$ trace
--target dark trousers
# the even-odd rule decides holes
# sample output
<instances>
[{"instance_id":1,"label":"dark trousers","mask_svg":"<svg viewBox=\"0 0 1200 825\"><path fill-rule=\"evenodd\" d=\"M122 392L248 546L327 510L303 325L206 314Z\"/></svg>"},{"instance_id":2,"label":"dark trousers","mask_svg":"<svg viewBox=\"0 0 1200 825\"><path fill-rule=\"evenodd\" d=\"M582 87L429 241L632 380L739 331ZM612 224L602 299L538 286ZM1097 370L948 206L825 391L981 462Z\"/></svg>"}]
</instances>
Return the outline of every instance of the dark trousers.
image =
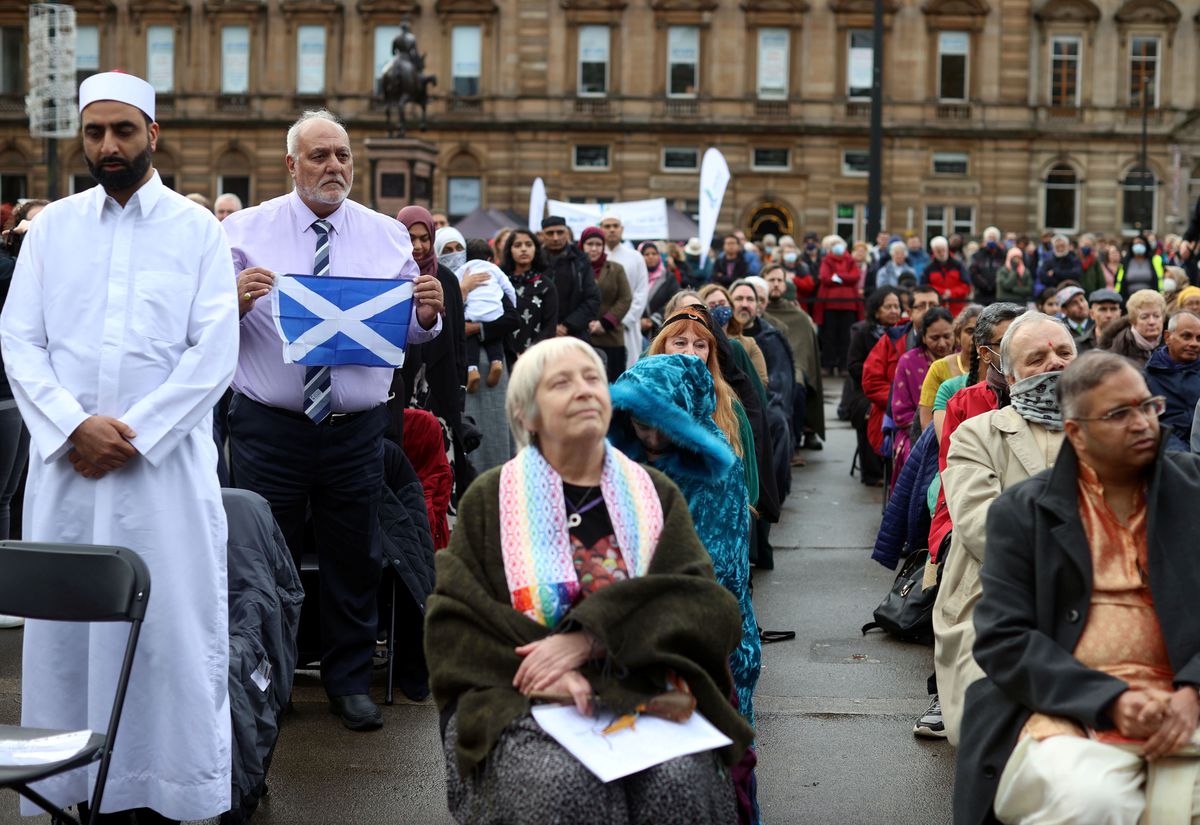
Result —
<instances>
[{"instance_id":1,"label":"dark trousers","mask_svg":"<svg viewBox=\"0 0 1200 825\"><path fill-rule=\"evenodd\" d=\"M18 491L28 456L29 434L23 424L22 418L16 406L12 406L0 411L0 541L18 537L11 529L12 520L10 516L12 505Z\"/></svg>"},{"instance_id":2,"label":"dark trousers","mask_svg":"<svg viewBox=\"0 0 1200 825\"><path fill-rule=\"evenodd\" d=\"M503 363L505 359L503 346L504 338L494 338L481 342L478 335L467 335L465 341L465 353L468 365L477 365L479 361L481 343L484 350L487 354L489 362L499 362Z\"/></svg>"},{"instance_id":3,"label":"dark trousers","mask_svg":"<svg viewBox=\"0 0 1200 825\"><path fill-rule=\"evenodd\" d=\"M820 331L820 340L822 366L827 369L835 368L845 371L847 367L851 328L857 319L857 312L853 310L830 310L826 309Z\"/></svg>"},{"instance_id":4,"label":"dark trousers","mask_svg":"<svg viewBox=\"0 0 1200 825\"><path fill-rule=\"evenodd\" d=\"M372 659L378 626L377 593L381 577L382 553L377 537L379 504L383 482L383 436L389 420L384 404L349 419L332 419L318 426L299 414L265 406L236 393L230 405L229 422L232 472L238 487L256 492L267 499L298 567L303 547L306 519L311 514L320 572L321 658L322 680L329 696L367 693L372 673Z\"/></svg>"},{"instance_id":5,"label":"dark trousers","mask_svg":"<svg viewBox=\"0 0 1200 825\"><path fill-rule=\"evenodd\" d=\"M603 353L606 366L606 376L609 383L611 384L616 382L626 369L626 349L623 345L619 347L594 347L598 350Z\"/></svg>"}]
</instances>

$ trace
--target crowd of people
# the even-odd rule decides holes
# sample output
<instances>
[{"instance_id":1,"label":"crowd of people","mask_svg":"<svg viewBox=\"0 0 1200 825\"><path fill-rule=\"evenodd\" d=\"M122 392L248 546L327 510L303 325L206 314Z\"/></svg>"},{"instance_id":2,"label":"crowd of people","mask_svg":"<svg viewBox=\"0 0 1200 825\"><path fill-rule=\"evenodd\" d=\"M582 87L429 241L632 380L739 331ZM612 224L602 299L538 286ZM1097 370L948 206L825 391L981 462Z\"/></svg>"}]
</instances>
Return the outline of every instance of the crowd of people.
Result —
<instances>
[{"instance_id":1,"label":"crowd of people","mask_svg":"<svg viewBox=\"0 0 1200 825\"><path fill-rule=\"evenodd\" d=\"M436 584L412 585L425 652L406 664L400 687L414 700L432 695L440 714L450 810L459 822L758 822L754 702L764 644L795 635L762 629L755 618L750 572L774 567L770 535L808 452L825 446L825 378L842 381L837 415L856 430L855 468L863 484L881 489L886 507L873 556L887 566L924 550L924 591L934 588L932 702L913 730L959 747L955 821L1051 822L1094 809L1083 821L1134 822L1148 801L1140 786L1192 740L1199 711L1200 639L1183 617L1200 572L1179 541L1200 476L1200 338L1200 298L1192 238L1020 236L990 227L975 239L879 235L873 244L816 233L751 240L733 231L710 254L698 240L629 242L615 213L575 235L562 216L472 239L420 205L385 216L349 199L355 167L347 129L328 111L305 112L287 131L285 161L294 190L252 207L223 194L214 209L166 189L151 164L158 136L153 89L132 74L101 73L79 89L85 159L100 186L54 203L23 201L5 220L0 337L7 379L0 381L0 539L13 534L8 511L28 466L21 532L26 539L129 545L147 559L155 584L121 738L97 822L152 823L217 816L229 808L226 577L221 485L260 494L297 562L309 551L320 569L308 599L320 602L319 667L331 710L350 731L378 730L384 717L370 695L380 623L381 513L395 467L419 479L426 505L412 524L436 559ZM288 363L271 303L282 272L384 278L413 284L402 367ZM632 712L663 692L684 692L732 744L603 784L540 728L529 709L541 699ZM25 628L23 724L46 728L103 728L85 694L112 689L111 638L33 621ZM38 788L59 805L86 801L90 779L77 771Z\"/></svg>"}]
</instances>

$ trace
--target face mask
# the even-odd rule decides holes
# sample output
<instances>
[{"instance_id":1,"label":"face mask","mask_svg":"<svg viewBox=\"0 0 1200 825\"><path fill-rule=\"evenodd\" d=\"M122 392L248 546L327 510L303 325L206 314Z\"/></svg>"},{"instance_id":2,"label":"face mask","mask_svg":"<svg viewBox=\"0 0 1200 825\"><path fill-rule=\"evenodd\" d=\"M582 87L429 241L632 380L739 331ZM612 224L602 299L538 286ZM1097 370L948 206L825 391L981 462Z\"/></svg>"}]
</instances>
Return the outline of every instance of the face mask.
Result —
<instances>
[{"instance_id":1,"label":"face mask","mask_svg":"<svg viewBox=\"0 0 1200 825\"><path fill-rule=\"evenodd\" d=\"M1010 388L1010 396L1012 405L1025 420L1042 425L1051 430L1059 431L1063 429L1062 414L1057 400L1056 387L1062 371L1054 371L1027 377L1012 384Z\"/></svg>"},{"instance_id":2,"label":"face mask","mask_svg":"<svg viewBox=\"0 0 1200 825\"><path fill-rule=\"evenodd\" d=\"M1012 249L1015 245L1015 241L1012 239L1007 239L1003 242L1006 249Z\"/></svg>"},{"instance_id":3,"label":"face mask","mask_svg":"<svg viewBox=\"0 0 1200 825\"><path fill-rule=\"evenodd\" d=\"M831 250L832 254L839 256L845 254L846 250L846 244L834 244Z\"/></svg>"},{"instance_id":4,"label":"face mask","mask_svg":"<svg viewBox=\"0 0 1200 825\"><path fill-rule=\"evenodd\" d=\"M716 324L721 327L726 326L731 319L733 314L731 308L727 306L723 306L719 305L711 309L710 314Z\"/></svg>"},{"instance_id":5,"label":"face mask","mask_svg":"<svg viewBox=\"0 0 1200 825\"><path fill-rule=\"evenodd\" d=\"M1082 246L1081 251L1084 256L1087 256L1091 254L1092 250L1091 246Z\"/></svg>"},{"instance_id":6,"label":"face mask","mask_svg":"<svg viewBox=\"0 0 1200 825\"><path fill-rule=\"evenodd\" d=\"M466 251L445 254L438 257L439 263L445 266L450 270L455 271L466 263Z\"/></svg>"},{"instance_id":7,"label":"face mask","mask_svg":"<svg viewBox=\"0 0 1200 825\"><path fill-rule=\"evenodd\" d=\"M796 252L787 252L783 254L783 258L784 262L789 263L794 263L798 256Z\"/></svg>"},{"instance_id":8,"label":"face mask","mask_svg":"<svg viewBox=\"0 0 1200 825\"><path fill-rule=\"evenodd\" d=\"M1177 288L1177 282L1172 278L1167 278L1163 280L1162 291L1165 292L1174 292Z\"/></svg>"},{"instance_id":9,"label":"face mask","mask_svg":"<svg viewBox=\"0 0 1200 825\"><path fill-rule=\"evenodd\" d=\"M987 241L986 246L988 249L993 250L998 248L998 243L995 241Z\"/></svg>"},{"instance_id":10,"label":"face mask","mask_svg":"<svg viewBox=\"0 0 1200 825\"><path fill-rule=\"evenodd\" d=\"M817 245L813 242L809 242L807 243L806 244L806 249L810 251L815 250Z\"/></svg>"},{"instance_id":11,"label":"face mask","mask_svg":"<svg viewBox=\"0 0 1200 825\"><path fill-rule=\"evenodd\" d=\"M1132 246L1132 251L1135 256L1141 256L1145 255L1146 251L1146 245L1138 243Z\"/></svg>"}]
</instances>

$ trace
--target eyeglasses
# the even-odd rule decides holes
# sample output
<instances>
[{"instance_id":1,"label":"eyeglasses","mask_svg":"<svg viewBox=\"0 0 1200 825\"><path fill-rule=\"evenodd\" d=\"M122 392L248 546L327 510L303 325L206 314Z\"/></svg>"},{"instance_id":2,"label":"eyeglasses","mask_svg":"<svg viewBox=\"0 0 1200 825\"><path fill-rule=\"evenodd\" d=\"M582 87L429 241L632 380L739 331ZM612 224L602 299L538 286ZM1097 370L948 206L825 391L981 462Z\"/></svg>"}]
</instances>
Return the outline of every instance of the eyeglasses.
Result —
<instances>
[{"instance_id":1,"label":"eyeglasses","mask_svg":"<svg viewBox=\"0 0 1200 825\"><path fill-rule=\"evenodd\" d=\"M1079 421L1096 421L1112 423L1122 426L1127 426L1132 422L1134 413L1139 412L1147 419L1157 418L1166 411L1166 399L1162 396L1154 396L1136 405L1125 406L1117 408L1101 416L1095 417L1077 417L1072 420Z\"/></svg>"}]
</instances>

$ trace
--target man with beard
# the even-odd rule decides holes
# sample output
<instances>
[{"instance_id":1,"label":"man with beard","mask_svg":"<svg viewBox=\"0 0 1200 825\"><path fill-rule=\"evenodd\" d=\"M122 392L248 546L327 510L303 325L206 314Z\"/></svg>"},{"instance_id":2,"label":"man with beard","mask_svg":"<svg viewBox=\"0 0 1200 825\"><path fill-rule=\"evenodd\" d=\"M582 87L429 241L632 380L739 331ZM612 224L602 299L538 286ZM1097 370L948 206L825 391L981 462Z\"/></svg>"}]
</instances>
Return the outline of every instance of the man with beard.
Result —
<instances>
[{"instance_id":1,"label":"man with beard","mask_svg":"<svg viewBox=\"0 0 1200 825\"><path fill-rule=\"evenodd\" d=\"M1072 285L1064 287L1057 292L1057 300L1064 320L1075 341L1077 350L1081 353L1096 348L1097 325L1092 317L1087 297L1082 287Z\"/></svg>"},{"instance_id":2,"label":"man with beard","mask_svg":"<svg viewBox=\"0 0 1200 825\"><path fill-rule=\"evenodd\" d=\"M626 368L632 367L641 356L644 347L641 326L642 315L645 311L649 293L649 275L643 254L623 243L623 225L619 217L612 213L604 215L600 223L600 228L604 232L606 252L609 258L622 266L633 296L631 306L622 319L626 352Z\"/></svg>"},{"instance_id":3,"label":"man with beard","mask_svg":"<svg viewBox=\"0 0 1200 825\"><path fill-rule=\"evenodd\" d=\"M545 273L554 285L558 296L558 319L556 333L559 337L569 335L589 341L588 324L598 317L601 297L588 257L580 248L571 242L565 219L559 216L550 215L543 219L542 225L547 265Z\"/></svg>"},{"instance_id":4,"label":"man with beard","mask_svg":"<svg viewBox=\"0 0 1200 825\"><path fill-rule=\"evenodd\" d=\"M791 485L791 461L798 435L792 431L793 398L796 382L792 351L785 336L762 316L766 303L766 295L761 295L750 280L740 280L732 285L730 292L735 317L742 324L743 334L752 337L762 350L768 371L768 420L774 448L773 469L781 498L786 497Z\"/></svg>"},{"instance_id":5,"label":"man with beard","mask_svg":"<svg viewBox=\"0 0 1200 825\"><path fill-rule=\"evenodd\" d=\"M1165 411L1159 416L1160 423L1170 428L1167 443L1167 449L1188 452L1196 435L1193 422L1200 395L1200 316L1186 310L1175 313L1168 322L1164 345L1154 351L1144 369L1146 383L1152 393L1165 399Z\"/></svg>"},{"instance_id":6,"label":"man with beard","mask_svg":"<svg viewBox=\"0 0 1200 825\"><path fill-rule=\"evenodd\" d=\"M216 217L165 187L151 164L159 133L151 84L129 74L111 72L89 76L79 87L84 157L99 186L48 205L27 234L0 324L0 343L15 399L30 432L32 452L24 514L24 540L130 546L150 568L154 590L141 634L101 813L83 821L154 823L217 817L231 806L231 766L226 555L227 529L216 473L211 411L234 372L238 344L234 274L227 243ZM104 730L123 653L126 630L111 624L80 625L30 620L24 635L22 725L41 728ZM88 771L82 768L33 787L60 807L82 802L90 797ZM42 813L25 802L24 814Z\"/></svg>"},{"instance_id":7,"label":"man with beard","mask_svg":"<svg viewBox=\"0 0 1200 825\"><path fill-rule=\"evenodd\" d=\"M793 428L798 438L804 433L804 447L820 449L820 439L825 436L823 385L820 364L820 354L816 328L810 316L794 302L785 298L787 283L784 268L779 264L767 264L763 277L768 286L768 299L763 316L785 335L791 348L795 372L795 389L793 403Z\"/></svg>"},{"instance_id":8,"label":"man with beard","mask_svg":"<svg viewBox=\"0 0 1200 825\"><path fill-rule=\"evenodd\" d=\"M382 725L382 715L368 695L378 622L376 600L382 565L379 546L373 540L383 482L383 439L390 420L386 404L394 372L392 368L357 366L308 367L286 363L268 301L257 303L271 291L276 273L309 273L342 277L367 277L414 281L413 308L407 343L417 344L433 339L441 329L443 293L436 275L420 274L406 226L348 199L353 181L353 158L347 132L333 115L323 110L306 112L288 129L286 165L294 183L293 192L231 215L221 224L231 240L241 316L241 347L229 415L232 472L236 484L266 497L294 557L300 559L309 514L320 566L321 672L332 710L351 731L374 730Z\"/></svg>"}]
</instances>

